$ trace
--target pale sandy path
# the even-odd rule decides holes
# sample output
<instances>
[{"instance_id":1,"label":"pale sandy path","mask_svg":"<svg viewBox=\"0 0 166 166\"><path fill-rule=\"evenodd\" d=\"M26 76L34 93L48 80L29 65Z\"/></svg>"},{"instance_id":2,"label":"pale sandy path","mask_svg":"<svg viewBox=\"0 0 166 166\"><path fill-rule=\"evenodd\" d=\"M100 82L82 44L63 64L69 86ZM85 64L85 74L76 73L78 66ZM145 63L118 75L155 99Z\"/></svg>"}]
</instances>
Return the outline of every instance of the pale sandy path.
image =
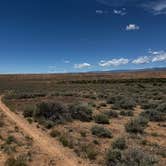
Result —
<instances>
[{"instance_id":1,"label":"pale sandy path","mask_svg":"<svg viewBox=\"0 0 166 166\"><path fill-rule=\"evenodd\" d=\"M30 124L24 119L10 110L2 101L2 96L0 96L0 108L8 118L9 118L14 122L15 122L17 126L23 130L23 132L32 138L34 142L35 143L40 147L41 151L42 151L47 154L51 157L55 158L55 159L57 166L86 166L91 165L84 161L79 158L72 152L67 150L62 146L59 143L59 142L52 138L47 135L41 131L36 127L35 126Z\"/></svg>"}]
</instances>

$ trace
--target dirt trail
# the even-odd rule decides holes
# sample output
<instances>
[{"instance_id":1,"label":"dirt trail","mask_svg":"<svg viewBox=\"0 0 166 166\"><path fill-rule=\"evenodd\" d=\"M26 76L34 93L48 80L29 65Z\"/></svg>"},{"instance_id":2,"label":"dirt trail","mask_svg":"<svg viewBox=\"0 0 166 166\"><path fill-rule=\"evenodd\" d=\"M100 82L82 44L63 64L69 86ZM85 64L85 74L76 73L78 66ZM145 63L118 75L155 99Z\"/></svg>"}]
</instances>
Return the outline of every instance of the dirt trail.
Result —
<instances>
[{"instance_id":1,"label":"dirt trail","mask_svg":"<svg viewBox=\"0 0 166 166\"><path fill-rule=\"evenodd\" d=\"M34 142L35 143L40 147L41 151L42 151L55 159L56 163L56 165L61 166L86 166L91 165L84 161L79 158L73 153L72 152L67 150L62 146L59 143L59 142L45 134L36 127L35 126L30 124L24 119L10 110L2 101L2 96L0 96L0 107L4 113L9 118L14 122L15 122L17 126L23 130L23 132L32 138Z\"/></svg>"}]
</instances>

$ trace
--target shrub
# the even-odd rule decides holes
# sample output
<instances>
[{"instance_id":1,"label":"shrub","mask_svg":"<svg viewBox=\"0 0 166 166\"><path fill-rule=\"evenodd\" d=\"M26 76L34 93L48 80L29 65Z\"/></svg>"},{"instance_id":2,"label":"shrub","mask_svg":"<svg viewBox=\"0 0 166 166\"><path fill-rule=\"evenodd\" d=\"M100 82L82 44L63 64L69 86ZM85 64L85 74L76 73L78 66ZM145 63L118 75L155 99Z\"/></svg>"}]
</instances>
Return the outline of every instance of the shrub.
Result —
<instances>
[{"instance_id":1,"label":"shrub","mask_svg":"<svg viewBox=\"0 0 166 166\"><path fill-rule=\"evenodd\" d=\"M98 136L99 137L108 138L112 138L112 134L110 130L101 126L93 126L91 129L92 134Z\"/></svg>"},{"instance_id":2,"label":"shrub","mask_svg":"<svg viewBox=\"0 0 166 166\"><path fill-rule=\"evenodd\" d=\"M29 105L24 108L24 112L23 113L24 117L33 117L34 112L36 108L34 105Z\"/></svg>"},{"instance_id":3,"label":"shrub","mask_svg":"<svg viewBox=\"0 0 166 166\"><path fill-rule=\"evenodd\" d=\"M109 124L109 119L107 115L103 114L99 114L95 116L94 119L96 123L103 124Z\"/></svg>"},{"instance_id":4,"label":"shrub","mask_svg":"<svg viewBox=\"0 0 166 166\"><path fill-rule=\"evenodd\" d=\"M67 138L66 139L66 135L65 137L64 135L60 137L59 140L63 145L64 146L66 147L69 146L69 142Z\"/></svg>"},{"instance_id":5,"label":"shrub","mask_svg":"<svg viewBox=\"0 0 166 166\"><path fill-rule=\"evenodd\" d=\"M98 105L101 107L106 107L108 105L104 102L103 102Z\"/></svg>"},{"instance_id":6,"label":"shrub","mask_svg":"<svg viewBox=\"0 0 166 166\"><path fill-rule=\"evenodd\" d=\"M81 148L82 152L86 154L84 155L91 160L95 160L98 153L96 149L93 145L89 144L87 145L83 145Z\"/></svg>"},{"instance_id":7,"label":"shrub","mask_svg":"<svg viewBox=\"0 0 166 166\"><path fill-rule=\"evenodd\" d=\"M106 165L109 166L115 166L119 164L117 163L120 163L122 159L122 155L120 150L116 149L110 149L107 154L106 161Z\"/></svg>"},{"instance_id":8,"label":"shrub","mask_svg":"<svg viewBox=\"0 0 166 166\"><path fill-rule=\"evenodd\" d=\"M107 101L107 103L112 104L113 104L113 107L111 108L116 109L132 109L136 106L136 102L132 99L122 96L112 96L114 97L110 97Z\"/></svg>"},{"instance_id":9,"label":"shrub","mask_svg":"<svg viewBox=\"0 0 166 166\"><path fill-rule=\"evenodd\" d=\"M126 147L126 142L125 138L117 138L112 144L113 149L121 149L122 150L126 148L127 146Z\"/></svg>"},{"instance_id":10,"label":"shrub","mask_svg":"<svg viewBox=\"0 0 166 166\"><path fill-rule=\"evenodd\" d=\"M60 132L59 131L54 129L54 130L51 131L50 134L51 137L55 137L60 136Z\"/></svg>"},{"instance_id":11,"label":"shrub","mask_svg":"<svg viewBox=\"0 0 166 166\"><path fill-rule=\"evenodd\" d=\"M166 115L164 113L154 110L149 110L142 112L141 115L142 116L147 118L151 121L158 121L156 122L161 121L165 121L166 119Z\"/></svg>"},{"instance_id":12,"label":"shrub","mask_svg":"<svg viewBox=\"0 0 166 166\"><path fill-rule=\"evenodd\" d=\"M0 127L3 127L4 125L3 117L4 116L0 115Z\"/></svg>"},{"instance_id":13,"label":"shrub","mask_svg":"<svg viewBox=\"0 0 166 166\"><path fill-rule=\"evenodd\" d=\"M147 119L146 119L142 117L138 117L140 118L133 119L126 124L125 127L127 132L132 133L143 133L145 128L147 127L147 123L148 123Z\"/></svg>"},{"instance_id":14,"label":"shrub","mask_svg":"<svg viewBox=\"0 0 166 166\"><path fill-rule=\"evenodd\" d=\"M156 109L156 111L164 113L166 113L166 103L163 103L159 105L158 106Z\"/></svg>"},{"instance_id":15,"label":"shrub","mask_svg":"<svg viewBox=\"0 0 166 166\"><path fill-rule=\"evenodd\" d=\"M79 119L77 120L88 122L92 120L92 109L89 107L85 105L77 104L75 105L71 105L69 108L71 115L73 119Z\"/></svg>"},{"instance_id":16,"label":"shrub","mask_svg":"<svg viewBox=\"0 0 166 166\"><path fill-rule=\"evenodd\" d=\"M80 134L82 137L86 137L86 132L85 131L81 131Z\"/></svg>"},{"instance_id":17,"label":"shrub","mask_svg":"<svg viewBox=\"0 0 166 166\"><path fill-rule=\"evenodd\" d=\"M119 116L118 112L114 111L115 110L111 110L104 113L109 117L118 118L118 114Z\"/></svg>"},{"instance_id":18,"label":"shrub","mask_svg":"<svg viewBox=\"0 0 166 166\"><path fill-rule=\"evenodd\" d=\"M141 104L141 108L146 110L149 109L156 109L159 104L159 102L158 101L150 100L144 100L146 101L139 103Z\"/></svg>"},{"instance_id":19,"label":"shrub","mask_svg":"<svg viewBox=\"0 0 166 166\"><path fill-rule=\"evenodd\" d=\"M125 116L133 116L134 115L133 111L129 110L122 110L121 112L120 110L120 115Z\"/></svg>"},{"instance_id":20,"label":"shrub","mask_svg":"<svg viewBox=\"0 0 166 166\"><path fill-rule=\"evenodd\" d=\"M34 116L37 121L41 121L46 122L46 127L48 122L49 123L48 125L49 127L51 122L51 127L55 124L59 124L63 123L67 121L71 121L71 116L69 110L61 103L56 102L54 103L50 102L46 103L47 102L44 102L37 104L37 108L34 113Z\"/></svg>"},{"instance_id":21,"label":"shrub","mask_svg":"<svg viewBox=\"0 0 166 166\"><path fill-rule=\"evenodd\" d=\"M14 136L8 136L6 140L6 144L16 143L16 140Z\"/></svg>"},{"instance_id":22,"label":"shrub","mask_svg":"<svg viewBox=\"0 0 166 166\"><path fill-rule=\"evenodd\" d=\"M157 163L157 159L153 156L150 155L146 153L140 149L135 148L132 148L128 149L126 153L124 155L124 160L125 164L123 165L128 166L128 165L130 166L130 165L134 166L138 165L143 166L152 166Z\"/></svg>"},{"instance_id":23,"label":"shrub","mask_svg":"<svg viewBox=\"0 0 166 166\"><path fill-rule=\"evenodd\" d=\"M12 157L7 159L5 163L5 166L27 166L25 159L20 156L16 157L18 158L12 158Z\"/></svg>"}]
</instances>

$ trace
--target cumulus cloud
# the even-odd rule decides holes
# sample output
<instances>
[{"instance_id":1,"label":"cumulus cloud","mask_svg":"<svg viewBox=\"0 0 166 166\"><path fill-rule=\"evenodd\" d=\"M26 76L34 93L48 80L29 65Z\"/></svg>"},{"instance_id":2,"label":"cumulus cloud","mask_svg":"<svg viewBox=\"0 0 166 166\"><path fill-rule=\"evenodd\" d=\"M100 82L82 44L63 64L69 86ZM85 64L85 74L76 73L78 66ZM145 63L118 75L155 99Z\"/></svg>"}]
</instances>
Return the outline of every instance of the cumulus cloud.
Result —
<instances>
[{"instance_id":1,"label":"cumulus cloud","mask_svg":"<svg viewBox=\"0 0 166 166\"><path fill-rule=\"evenodd\" d=\"M166 60L166 52L162 51L164 52L157 54L153 57L152 58L152 62L165 62Z\"/></svg>"},{"instance_id":2,"label":"cumulus cloud","mask_svg":"<svg viewBox=\"0 0 166 166\"><path fill-rule=\"evenodd\" d=\"M126 31L128 31L139 30L141 28L135 24L130 24L126 26Z\"/></svg>"},{"instance_id":3,"label":"cumulus cloud","mask_svg":"<svg viewBox=\"0 0 166 166\"><path fill-rule=\"evenodd\" d=\"M129 63L129 60L124 58L119 58L121 59L114 59L106 61L102 60L101 62L100 60L99 66L104 67L115 66L124 65Z\"/></svg>"},{"instance_id":4,"label":"cumulus cloud","mask_svg":"<svg viewBox=\"0 0 166 166\"><path fill-rule=\"evenodd\" d=\"M118 10L114 9L113 12L114 14L122 16L126 15L127 13L125 8L121 9L123 10Z\"/></svg>"},{"instance_id":5,"label":"cumulus cloud","mask_svg":"<svg viewBox=\"0 0 166 166\"><path fill-rule=\"evenodd\" d=\"M132 63L135 64L143 64L151 62L150 61L150 57L146 56L142 56L144 57L140 57L138 58L133 60Z\"/></svg>"},{"instance_id":6,"label":"cumulus cloud","mask_svg":"<svg viewBox=\"0 0 166 166\"><path fill-rule=\"evenodd\" d=\"M149 2L142 5L143 7L147 9L155 15L157 15L166 14L166 0L159 0L155 1L153 0Z\"/></svg>"},{"instance_id":7,"label":"cumulus cloud","mask_svg":"<svg viewBox=\"0 0 166 166\"><path fill-rule=\"evenodd\" d=\"M146 56L138 57L138 58L133 60L132 63L135 64L143 64L153 62L166 62L166 52L164 51L154 51L150 49L148 52L150 55Z\"/></svg>"},{"instance_id":8,"label":"cumulus cloud","mask_svg":"<svg viewBox=\"0 0 166 166\"><path fill-rule=\"evenodd\" d=\"M83 63L79 64L75 64L74 67L76 69L81 69L91 67L91 64L87 63Z\"/></svg>"},{"instance_id":9,"label":"cumulus cloud","mask_svg":"<svg viewBox=\"0 0 166 166\"><path fill-rule=\"evenodd\" d=\"M157 15L166 14L166 0L97 0L95 1L103 5L113 7L137 7L147 9L145 10L149 11L155 15Z\"/></svg>"}]
</instances>

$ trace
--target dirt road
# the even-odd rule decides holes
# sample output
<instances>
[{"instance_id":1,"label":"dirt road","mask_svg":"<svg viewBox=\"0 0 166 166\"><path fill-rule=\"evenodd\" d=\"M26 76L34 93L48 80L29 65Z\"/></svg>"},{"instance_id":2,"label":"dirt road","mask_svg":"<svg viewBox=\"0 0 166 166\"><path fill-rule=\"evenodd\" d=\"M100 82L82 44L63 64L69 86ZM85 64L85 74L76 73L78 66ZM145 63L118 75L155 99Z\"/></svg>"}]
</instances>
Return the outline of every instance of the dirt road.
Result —
<instances>
[{"instance_id":1,"label":"dirt road","mask_svg":"<svg viewBox=\"0 0 166 166\"><path fill-rule=\"evenodd\" d=\"M18 127L23 130L23 132L32 138L35 144L39 146L41 150L42 151L47 154L51 157L55 158L56 164L58 166L87 166L91 164L86 163L88 162L82 160L75 155L72 151L69 151L59 144L59 142L54 139L50 137L39 129L34 125L29 124L25 119L13 112L2 102L2 96L0 96L0 108L8 118L9 118L14 122L15 122Z\"/></svg>"}]
</instances>

